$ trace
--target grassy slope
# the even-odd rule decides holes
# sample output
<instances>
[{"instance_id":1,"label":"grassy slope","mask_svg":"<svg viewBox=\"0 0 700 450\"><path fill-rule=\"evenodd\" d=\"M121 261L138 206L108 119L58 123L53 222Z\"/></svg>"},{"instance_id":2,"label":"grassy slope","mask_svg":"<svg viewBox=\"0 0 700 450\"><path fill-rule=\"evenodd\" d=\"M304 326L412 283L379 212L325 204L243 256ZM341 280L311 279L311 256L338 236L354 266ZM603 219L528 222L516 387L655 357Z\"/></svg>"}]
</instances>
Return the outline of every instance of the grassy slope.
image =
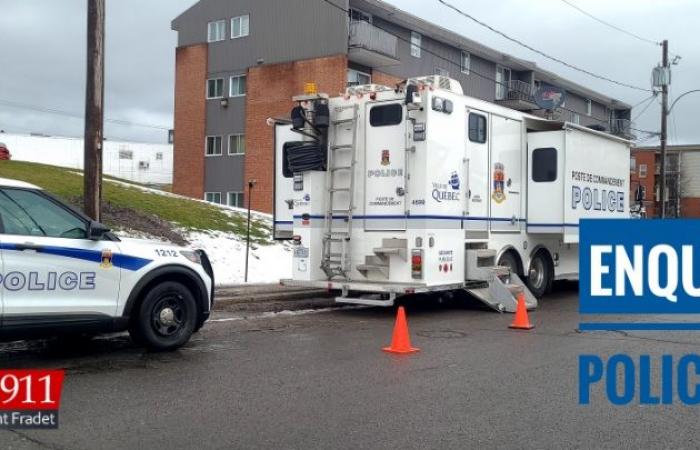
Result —
<instances>
[{"instance_id":1,"label":"grassy slope","mask_svg":"<svg viewBox=\"0 0 700 450\"><path fill-rule=\"evenodd\" d=\"M127 208L142 214L157 216L180 227L191 230L216 230L235 233L240 236L245 236L246 228L246 216L241 214L228 215L219 208L202 202L160 195L110 182L104 182L103 200L116 208ZM0 177L25 181L41 187L68 202L75 204L75 200L82 197L83 178L73 170L33 163L14 161L0 161ZM269 241L270 228L265 222L253 220L251 228L251 235L257 243L265 243ZM115 223L108 225L130 228L130 224Z\"/></svg>"}]
</instances>

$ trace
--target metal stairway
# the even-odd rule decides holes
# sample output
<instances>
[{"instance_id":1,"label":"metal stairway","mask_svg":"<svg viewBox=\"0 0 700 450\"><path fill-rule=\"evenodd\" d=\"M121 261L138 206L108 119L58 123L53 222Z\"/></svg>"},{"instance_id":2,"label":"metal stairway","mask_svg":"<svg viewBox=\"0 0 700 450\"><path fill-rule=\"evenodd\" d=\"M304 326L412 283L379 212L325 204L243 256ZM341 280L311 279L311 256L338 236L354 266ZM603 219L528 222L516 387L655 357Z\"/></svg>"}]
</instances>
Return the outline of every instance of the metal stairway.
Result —
<instances>
[{"instance_id":1,"label":"metal stairway","mask_svg":"<svg viewBox=\"0 0 700 450\"><path fill-rule=\"evenodd\" d=\"M357 265L356 269L366 277L370 271L380 272L384 277L389 278L390 262L390 257L394 255L406 261L408 249L408 241L405 239L390 238L382 240L382 246L373 249L373 255L369 255L365 257L365 263Z\"/></svg>"},{"instance_id":2,"label":"metal stairway","mask_svg":"<svg viewBox=\"0 0 700 450\"><path fill-rule=\"evenodd\" d=\"M518 296L522 293L525 297L525 302L528 310L536 308L538 304L537 300L517 274L513 272L507 267L495 265L496 250L487 249L479 249L477 250L467 250L467 270L470 280L474 280L486 282L487 286L469 287L465 290L488 306L500 312L515 312L517 305Z\"/></svg>"},{"instance_id":3,"label":"metal stairway","mask_svg":"<svg viewBox=\"0 0 700 450\"><path fill-rule=\"evenodd\" d=\"M339 114L348 109L352 114L351 118L332 120L332 137L329 145L327 166L326 183L328 187L325 218L324 222L323 251L321 267L329 280L337 277L348 278L351 267L349 243L351 238L353 213L354 209L354 190L357 140L358 128L358 105L335 108ZM338 142L338 136L342 130L349 128L352 136L350 143ZM342 172L349 174L349 182L342 184L339 179ZM344 194L348 198L344 205L338 197ZM343 224L339 228L336 223L340 217Z\"/></svg>"}]
</instances>

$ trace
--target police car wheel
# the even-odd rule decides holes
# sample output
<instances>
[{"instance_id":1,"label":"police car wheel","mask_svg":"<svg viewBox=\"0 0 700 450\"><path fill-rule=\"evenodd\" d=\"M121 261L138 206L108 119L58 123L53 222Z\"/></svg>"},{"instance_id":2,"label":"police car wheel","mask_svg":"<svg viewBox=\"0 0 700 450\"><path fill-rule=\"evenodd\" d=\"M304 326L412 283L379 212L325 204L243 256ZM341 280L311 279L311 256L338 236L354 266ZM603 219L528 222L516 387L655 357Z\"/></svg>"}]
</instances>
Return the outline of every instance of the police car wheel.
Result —
<instances>
[{"instance_id":1,"label":"police car wheel","mask_svg":"<svg viewBox=\"0 0 700 450\"><path fill-rule=\"evenodd\" d=\"M551 288L552 280L552 270L550 261L545 252L541 251L534 255L530 263L530 267L526 279L526 283L528 288L535 297L540 298L544 296Z\"/></svg>"},{"instance_id":2,"label":"police car wheel","mask_svg":"<svg viewBox=\"0 0 700 450\"><path fill-rule=\"evenodd\" d=\"M134 340L152 350L161 351L173 350L183 345L188 341L196 326L197 312L195 299L190 291L180 283L174 282L163 282L153 287L146 295L139 308L137 316L130 331Z\"/></svg>"}]
</instances>

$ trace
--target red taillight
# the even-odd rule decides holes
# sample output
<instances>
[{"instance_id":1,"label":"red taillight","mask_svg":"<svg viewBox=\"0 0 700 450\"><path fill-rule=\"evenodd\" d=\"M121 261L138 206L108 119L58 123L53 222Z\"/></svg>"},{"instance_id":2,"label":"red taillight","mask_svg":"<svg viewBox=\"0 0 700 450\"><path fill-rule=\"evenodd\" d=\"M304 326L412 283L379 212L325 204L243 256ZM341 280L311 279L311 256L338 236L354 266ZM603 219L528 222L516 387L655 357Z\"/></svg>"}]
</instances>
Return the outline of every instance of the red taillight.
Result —
<instances>
[{"instance_id":1,"label":"red taillight","mask_svg":"<svg viewBox=\"0 0 700 450\"><path fill-rule=\"evenodd\" d=\"M417 279L421 279L423 276L423 250L419 249L413 249L411 252L411 264L412 278Z\"/></svg>"}]
</instances>

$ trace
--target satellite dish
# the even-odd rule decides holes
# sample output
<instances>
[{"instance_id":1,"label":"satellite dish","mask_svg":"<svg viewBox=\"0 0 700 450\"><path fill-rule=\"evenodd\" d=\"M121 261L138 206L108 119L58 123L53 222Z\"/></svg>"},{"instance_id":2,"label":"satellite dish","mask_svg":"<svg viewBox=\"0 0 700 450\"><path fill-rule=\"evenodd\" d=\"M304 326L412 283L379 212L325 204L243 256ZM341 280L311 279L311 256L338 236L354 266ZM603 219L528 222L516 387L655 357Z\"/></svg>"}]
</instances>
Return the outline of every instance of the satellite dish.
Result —
<instances>
[{"instance_id":1,"label":"satellite dish","mask_svg":"<svg viewBox=\"0 0 700 450\"><path fill-rule=\"evenodd\" d=\"M542 84L535 94L534 98L537 105L542 109L553 110L561 106L566 101L566 93L564 89L559 87L547 84Z\"/></svg>"}]
</instances>

